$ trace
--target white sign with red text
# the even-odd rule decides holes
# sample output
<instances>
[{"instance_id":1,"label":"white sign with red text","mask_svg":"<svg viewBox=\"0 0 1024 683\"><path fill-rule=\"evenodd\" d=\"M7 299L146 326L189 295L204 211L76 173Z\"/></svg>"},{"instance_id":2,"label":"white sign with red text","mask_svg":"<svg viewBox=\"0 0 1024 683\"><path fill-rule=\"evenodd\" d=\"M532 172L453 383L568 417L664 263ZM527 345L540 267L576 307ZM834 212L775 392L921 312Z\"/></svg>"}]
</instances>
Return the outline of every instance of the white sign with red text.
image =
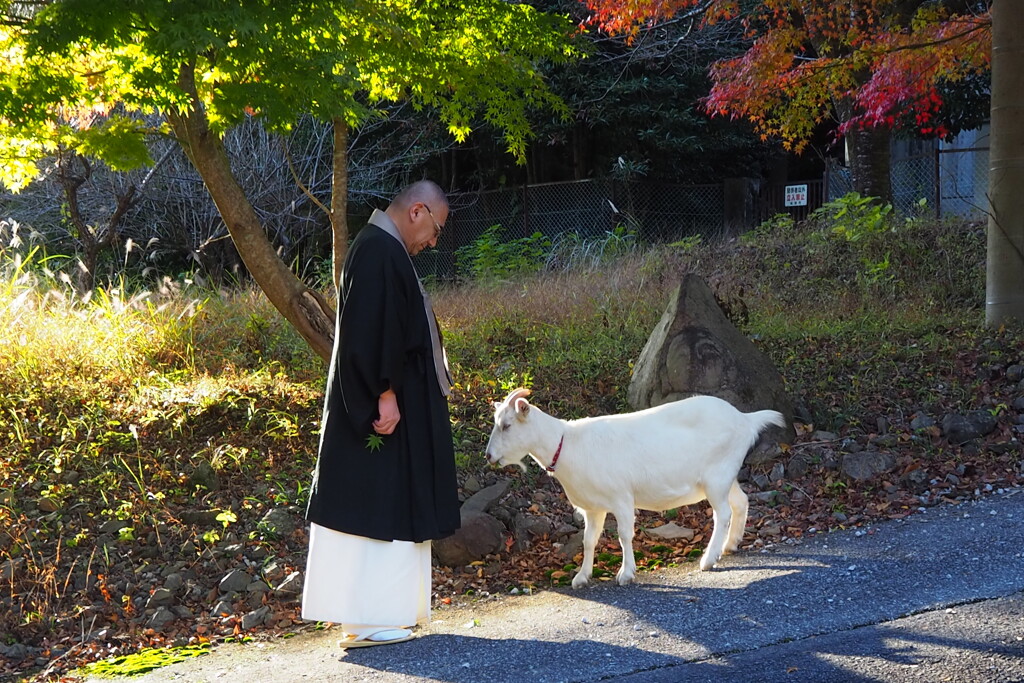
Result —
<instances>
[{"instance_id":1,"label":"white sign with red text","mask_svg":"<svg viewBox=\"0 0 1024 683\"><path fill-rule=\"evenodd\" d=\"M801 184L799 185L789 185L785 186L785 200L784 204L786 207L797 206L807 206L807 184Z\"/></svg>"}]
</instances>

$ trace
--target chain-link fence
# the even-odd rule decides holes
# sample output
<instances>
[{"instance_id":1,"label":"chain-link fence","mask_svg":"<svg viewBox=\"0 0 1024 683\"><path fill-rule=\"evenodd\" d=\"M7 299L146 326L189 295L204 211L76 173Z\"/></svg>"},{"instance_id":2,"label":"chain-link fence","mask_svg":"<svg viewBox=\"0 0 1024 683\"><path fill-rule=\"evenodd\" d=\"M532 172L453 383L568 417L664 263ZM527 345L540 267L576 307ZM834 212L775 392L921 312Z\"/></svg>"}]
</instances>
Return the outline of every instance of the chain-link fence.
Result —
<instances>
[{"instance_id":1,"label":"chain-link fence","mask_svg":"<svg viewBox=\"0 0 1024 683\"><path fill-rule=\"evenodd\" d=\"M538 233L553 241L570 234L583 241L603 239L618 228L634 232L644 242L669 242L696 234L710 240L731 232L725 204L738 199L726 191L725 184L673 185L605 178L570 182L542 184L452 196L448 221L436 249L423 252L415 258L421 276L447 280L459 275L458 250L477 241L491 226L501 226L500 238L511 241ZM894 210L904 216L920 214L923 206L938 217L951 214L972 218L984 217L987 205L988 147L974 147L958 149L941 148L896 159L891 166ZM807 201L799 207L784 207L784 185L761 185L750 221L764 220L774 213L785 212L800 220L823 202L841 197L853 190L849 169L836 166L829 168L821 181L807 180Z\"/></svg>"},{"instance_id":2,"label":"chain-link fence","mask_svg":"<svg viewBox=\"0 0 1024 683\"><path fill-rule=\"evenodd\" d=\"M448 279L458 275L458 250L478 240L491 226L500 225L502 238L512 240L540 233L552 241L571 233L581 240L598 240L620 229L633 232L644 242L667 242L691 235L717 236L723 227L724 195L722 185L672 185L606 179L532 185L515 188L451 196L449 217L436 249L423 252L415 258L420 276Z\"/></svg>"},{"instance_id":3,"label":"chain-link fence","mask_svg":"<svg viewBox=\"0 0 1024 683\"><path fill-rule=\"evenodd\" d=\"M921 213L921 200L926 201L926 210L939 218L950 215L979 220L987 215L988 147L965 148L938 148L926 153L893 160L890 171L893 193L893 209L901 215L913 215ZM828 173L828 201L852 192L853 186L848 168L832 167Z\"/></svg>"}]
</instances>

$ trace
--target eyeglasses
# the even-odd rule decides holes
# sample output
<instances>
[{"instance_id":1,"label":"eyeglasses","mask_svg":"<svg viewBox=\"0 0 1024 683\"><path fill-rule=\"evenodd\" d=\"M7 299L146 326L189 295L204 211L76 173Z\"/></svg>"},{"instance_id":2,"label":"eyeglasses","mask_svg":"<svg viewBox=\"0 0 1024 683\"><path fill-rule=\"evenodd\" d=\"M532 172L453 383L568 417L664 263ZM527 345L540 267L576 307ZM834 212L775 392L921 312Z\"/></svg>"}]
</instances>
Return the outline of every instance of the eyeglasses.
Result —
<instances>
[{"instance_id":1,"label":"eyeglasses","mask_svg":"<svg viewBox=\"0 0 1024 683\"><path fill-rule=\"evenodd\" d=\"M442 227L435 219L429 206L424 203L423 205L426 209L434 225L435 235L435 239L439 238L442 231Z\"/></svg>"}]
</instances>

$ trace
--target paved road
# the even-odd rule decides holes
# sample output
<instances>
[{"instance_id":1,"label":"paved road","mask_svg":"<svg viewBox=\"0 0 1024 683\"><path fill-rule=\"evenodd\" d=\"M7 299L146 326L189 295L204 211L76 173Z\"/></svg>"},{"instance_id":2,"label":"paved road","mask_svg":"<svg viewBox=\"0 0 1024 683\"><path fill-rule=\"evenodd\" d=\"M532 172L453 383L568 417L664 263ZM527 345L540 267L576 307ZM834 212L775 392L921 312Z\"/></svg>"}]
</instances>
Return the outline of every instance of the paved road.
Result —
<instances>
[{"instance_id":1,"label":"paved road","mask_svg":"<svg viewBox=\"0 0 1024 683\"><path fill-rule=\"evenodd\" d=\"M974 502L930 509L901 521L885 522L869 528L821 534L800 544L726 557L715 572L700 573L689 568L642 574L634 586L603 585L578 591L561 590L435 611L433 622L418 639L399 645L341 652L336 646L337 632L316 632L261 645L222 645L212 654L132 680L148 683L175 681L239 681L270 683L302 681L441 682L448 683L557 682L674 683L686 681L817 681L950 681L959 682L1024 681L1024 490L1015 490Z\"/></svg>"}]
</instances>

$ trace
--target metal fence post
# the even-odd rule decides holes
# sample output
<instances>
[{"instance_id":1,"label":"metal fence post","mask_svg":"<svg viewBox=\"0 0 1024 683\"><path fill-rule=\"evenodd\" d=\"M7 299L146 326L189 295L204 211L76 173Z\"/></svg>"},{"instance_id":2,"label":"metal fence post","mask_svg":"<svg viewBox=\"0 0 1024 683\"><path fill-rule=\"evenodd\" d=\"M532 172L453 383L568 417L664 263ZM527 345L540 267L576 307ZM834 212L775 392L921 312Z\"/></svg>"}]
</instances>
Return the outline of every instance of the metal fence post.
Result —
<instances>
[{"instance_id":1,"label":"metal fence post","mask_svg":"<svg viewBox=\"0 0 1024 683\"><path fill-rule=\"evenodd\" d=\"M530 222L529 213L530 209L529 204L529 184L524 181L523 188L523 210L522 233L521 237L526 237L530 235L530 231L529 226Z\"/></svg>"}]
</instances>

